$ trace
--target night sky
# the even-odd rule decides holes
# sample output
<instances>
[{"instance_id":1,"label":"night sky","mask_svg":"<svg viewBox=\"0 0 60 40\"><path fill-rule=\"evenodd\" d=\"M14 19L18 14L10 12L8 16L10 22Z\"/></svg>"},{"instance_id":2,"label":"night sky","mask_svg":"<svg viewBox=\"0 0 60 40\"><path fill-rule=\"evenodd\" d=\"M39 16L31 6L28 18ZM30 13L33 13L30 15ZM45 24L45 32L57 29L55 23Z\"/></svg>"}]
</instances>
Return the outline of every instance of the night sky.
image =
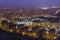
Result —
<instances>
[{"instance_id":1,"label":"night sky","mask_svg":"<svg viewBox=\"0 0 60 40\"><path fill-rule=\"evenodd\" d=\"M56 6L60 6L60 0L0 0L0 7L10 7L8 6L13 7L14 7L17 6L15 7L22 6L28 6L41 7L47 7Z\"/></svg>"}]
</instances>

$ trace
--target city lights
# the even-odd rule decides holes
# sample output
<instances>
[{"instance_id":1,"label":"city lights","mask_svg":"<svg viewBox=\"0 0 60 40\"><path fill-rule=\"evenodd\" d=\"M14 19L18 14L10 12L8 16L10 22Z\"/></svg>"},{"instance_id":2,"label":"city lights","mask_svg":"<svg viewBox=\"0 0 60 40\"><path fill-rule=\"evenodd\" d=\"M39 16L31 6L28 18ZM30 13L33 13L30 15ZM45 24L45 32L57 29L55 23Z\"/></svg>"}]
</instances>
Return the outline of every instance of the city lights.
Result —
<instances>
[{"instance_id":1,"label":"city lights","mask_svg":"<svg viewBox=\"0 0 60 40\"><path fill-rule=\"evenodd\" d=\"M38 9L36 10L35 8L35 10L34 13L31 15L30 14L27 14L27 13L30 13L30 12L26 12L26 14L25 15L23 15L25 13L26 10L28 11L27 9L19 9L19 12L18 12L18 9L16 10L16 9L14 9L16 11L16 13L15 12L12 12L13 14L12 16L11 14L9 15L8 13L6 15L4 15L5 11L3 11L3 15L1 14L1 16L0 16L0 29L9 32L9 33L17 33L17 34L20 34L24 36L29 36L29 37L38 38L38 37L41 37L47 39L47 40L53 40L54 39L54 40L57 39L57 37L59 37L59 35L60 35L59 32L60 32L60 16L59 15L60 13L59 12L57 12L57 10L53 11L53 13L58 13L53 15L49 14L48 15L46 13L50 13L50 11L49 12L47 11L48 8L42 8L42 9L40 9L40 11L37 11ZM36 13L40 13L41 10L43 10L41 14L38 14L36 15ZM5 8L4 10L6 10ZM20 12L22 13L20 14ZM15 15L17 13L17 15ZM32 11L31 9L30 9ZM45 12L47 12L45 13ZM11 10L11 9L10 10ZM7 12L7 11L6 11ZM9 11L8 11L9 12ZM10 11L11 12L11 11ZM9 15L9 16L8 15ZM7 16L8 16L8 17Z\"/></svg>"}]
</instances>

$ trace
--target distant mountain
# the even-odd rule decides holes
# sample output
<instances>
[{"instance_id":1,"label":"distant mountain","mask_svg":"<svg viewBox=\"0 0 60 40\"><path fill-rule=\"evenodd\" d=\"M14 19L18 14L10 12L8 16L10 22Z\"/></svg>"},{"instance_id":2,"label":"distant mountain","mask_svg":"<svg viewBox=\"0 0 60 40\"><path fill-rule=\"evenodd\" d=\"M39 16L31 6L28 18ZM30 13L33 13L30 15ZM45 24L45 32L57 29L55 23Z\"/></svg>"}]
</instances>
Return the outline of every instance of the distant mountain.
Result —
<instances>
[{"instance_id":1,"label":"distant mountain","mask_svg":"<svg viewBox=\"0 0 60 40\"><path fill-rule=\"evenodd\" d=\"M50 12L47 14L55 15L56 11L60 10L60 8L50 8L46 10L46 11Z\"/></svg>"},{"instance_id":2,"label":"distant mountain","mask_svg":"<svg viewBox=\"0 0 60 40\"><path fill-rule=\"evenodd\" d=\"M60 8L50 8L47 10L60 10Z\"/></svg>"}]
</instances>

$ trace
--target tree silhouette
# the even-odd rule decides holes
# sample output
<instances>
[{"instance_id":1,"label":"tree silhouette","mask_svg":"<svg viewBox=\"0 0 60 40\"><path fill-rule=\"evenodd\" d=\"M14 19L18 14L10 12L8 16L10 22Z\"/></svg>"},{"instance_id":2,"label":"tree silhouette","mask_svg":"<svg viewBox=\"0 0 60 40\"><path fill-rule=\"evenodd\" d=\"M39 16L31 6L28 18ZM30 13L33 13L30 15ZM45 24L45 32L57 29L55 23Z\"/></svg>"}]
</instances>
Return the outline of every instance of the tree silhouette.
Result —
<instances>
[{"instance_id":1,"label":"tree silhouette","mask_svg":"<svg viewBox=\"0 0 60 40\"><path fill-rule=\"evenodd\" d=\"M7 20L6 20L2 20L1 23L3 26L9 23L8 22Z\"/></svg>"},{"instance_id":2,"label":"tree silhouette","mask_svg":"<svg viewBox=\"0 0 60 40\"><path fill-rule=\"evenodd\" d=\"M38 31L39 37L43 37L46 31L47 30L43 28Z\"/></svg>"},{"instance_id":3,"label":"tree silhouette","mask_svg":"<svg viewBox=\"0 0 60 40\"><path fill-rule=\"evenodd\" d=\"M16 24L13 23L13 22L9 22L11 23L8 23L9 29L15 29L16 28Z\"/></svg>"}]
</instances>

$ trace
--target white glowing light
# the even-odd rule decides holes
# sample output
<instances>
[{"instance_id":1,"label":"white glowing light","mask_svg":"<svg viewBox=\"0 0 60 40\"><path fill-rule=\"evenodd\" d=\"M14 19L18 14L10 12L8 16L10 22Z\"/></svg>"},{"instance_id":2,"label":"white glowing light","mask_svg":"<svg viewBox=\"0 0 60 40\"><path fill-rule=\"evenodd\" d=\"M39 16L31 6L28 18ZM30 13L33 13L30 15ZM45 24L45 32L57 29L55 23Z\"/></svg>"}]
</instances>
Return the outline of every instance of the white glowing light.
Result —
<instances>
[{"instance_id":1,"label":"white glowing light","mask_svg":"<svg viewBox=\"0 0 60 40\"><path fill-rule=\"evenodd\" d=\"M56 6L52 6L54 7L50 7L53 8L59 8Z\"/></svg>"},{"instance_id":2,"label":"white glowing light","mask_svg":"<svg viewBox=\"0 0 60 40\"><path fill-rule=\"evenodd\" d=\"M41 9L47 10L48 8L49 7L44 7Z\"/></svg>"}]
</instances>

